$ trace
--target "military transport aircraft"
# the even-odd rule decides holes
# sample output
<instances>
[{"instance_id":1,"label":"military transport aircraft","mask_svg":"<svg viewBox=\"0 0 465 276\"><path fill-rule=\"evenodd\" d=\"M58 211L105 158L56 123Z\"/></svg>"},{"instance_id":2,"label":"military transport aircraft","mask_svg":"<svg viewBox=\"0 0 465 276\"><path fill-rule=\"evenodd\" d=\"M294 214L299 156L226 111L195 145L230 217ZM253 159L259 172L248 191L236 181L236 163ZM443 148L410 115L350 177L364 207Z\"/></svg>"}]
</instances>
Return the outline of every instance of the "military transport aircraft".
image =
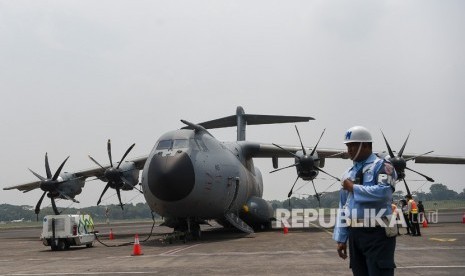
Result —
<instances>
[{"instance_id":1,"label":"military transport aircraft","mask_svg":"<svg viewBox=\"0 0 465 276\"><path fill-rule=\"evenodd\" d=\"M54 198L74 199L84 185L86 178L95 177L107 183L101 197L109 187L116 189L118 194L120 189L127 190L134 188L139 182L139 171L142 170L142 191L148 204L152 210L165 218L165 225L180 231L187 232L195 237L200 236L200 224L213 218L223 225L233 226L245 232L253 232L253 228L270 227L273 219L273 210L269 203L262 198L263 190L263 182L260 170L254 166L253 158L272 158L273 166L278 171L278 158L294 158L295 163L289 167L296 167L297 179L312 180L321 172L327 174L323 169L326 158L349 158L345 150L317 149L318 142L314 148L305 148L300 140L301 146L284 146L246 141L246 125L271 124L297 122L305 122L314 119L309 117L246 114L240 105L234 115L196 124L181 119L186 127L166 133L159 138L148 156L124 161L132 146L126 152L115 167L111 158L111 147L108 141L108 150L110 165L104 166L89 156L99 167L72 173L60 173L67 158L52 177L46 154L45 163L47 178L43 177L33 172L40 180L35 182L4 188L4 190L16 189L26 192L40 187L44 192L36 207L36 214L40 209L40 204L45 194L50 197L54 206ZM417 163L465 164L465 158L461 157L403 155L403 149L399 154L404 160L413 160ZM233 142L223 142L216 140L207 129L228 127L237 126L237 139ZM395 158L393 151L389 150L390 158Z\"/></svg>"}]
</instances>

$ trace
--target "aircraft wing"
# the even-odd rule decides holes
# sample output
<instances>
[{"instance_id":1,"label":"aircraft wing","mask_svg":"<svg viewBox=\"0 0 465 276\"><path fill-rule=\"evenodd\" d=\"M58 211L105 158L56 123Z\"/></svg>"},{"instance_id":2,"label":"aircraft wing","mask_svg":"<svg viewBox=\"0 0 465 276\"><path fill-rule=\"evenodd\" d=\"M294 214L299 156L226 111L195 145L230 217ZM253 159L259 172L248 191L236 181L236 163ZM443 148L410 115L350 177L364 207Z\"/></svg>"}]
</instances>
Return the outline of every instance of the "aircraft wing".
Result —
<instances>
[{"instance_id":1,"label":"aircraft wing","mask_svg":"<svg viewBox=\"0 0 465 276\"><path fill-rule=\"evenodd\" d=\"M3 190L7 190L18 189L18 190L24 192L22 193L28 192L35 189L40 187L40 181L35 181L27 183L18 185L3 188Z\"/></svg>"},{"instance_id":2,"label":"aircraft wing","mask_svg":"<svg viewBox=\"0 0 465 276\"><path fill-rule=\"evenodd\" d=\"M94 168L83 170L73 173L76 178L81 178L96 177L98 178L103 177L104 171L101 167ZM25 193L35 189L40 188L40 180L34 181L23 184L11 186L2 189L7 190L17 189ZM139 170L143 169L146 160L147 160L148 156L142 156L144 157L139 157L132 160L126 162L134 162L137 169ZM105 169L109 167L109 166L104 166Z\"/></svg>"},{"instance_id":3,"label":"aircraft wing","mask_svg":"<svg viewBox=\"0 0 465 276\"><path fill-rule=\"evenodd\" d=\"M441 164L465 164L465 158L463 157L446 156L442 155L425 155L421 156L405 154L402 156L406 159L412 159L417 163Z\"/></svg>"},{"instance_id":4,"label":"aircraft wing","mask_svg":"<svg viewBox=\"0 0 465 276\"><path fill-rule=\"evenodd\" d=\"M105 169L103 169L99 167L92 168L84 170L79 171L73 174L78 178L82 178L95 177L99 178L104 176L104 170L110 167L110 165L107 165L102 167ZM148 156L144 156L129 160L124 162L131 162L135 163L135 165L136 169L141 170L143 169L146 159L147 161Z\"/></svg>"},{"instance_id":5,"label":"aircraft wing","mask_svg":"<svg viewBox=\"0 0 465 276\"><path fill-rule=\"evenodd\" d=\"M283 158L293 158L294 156L288 152L290 152L295 154L297 151L302 150L301 146L280 146L282 149L272 144L259 143L245 141L239 142L242 146L244 153L247 157L264 158L270 158L274 157ZM444 164L465 164L465 157L437 155L426 155L404 154L403 156L406 160L410 159L415 161L415 163ZM346 150L342 149L328 149L318 148L316 152L317 152L319 158L335 158L348 159L349 157ZM307 152L311 152L312 148L305 148ZM380 152L373 152L376 154L385 154Z\"/></svg>"},{"instance_id":6,"label":"aircraft wing","mask_svg":"<svg viewBox=\"0 0 465 276\"><path fill-rule=\"evenodd\" d=\"M262 158L270 158L274 157L283 158L292 158L294 157L291 153L295 154L297 151L302 150L301 146L279 146L283 149L281 149L276 146L272 144L259 143L244 141L237 142L242 146L245 156L249 157ZM317 149L318 156L321 158L337 158L348 159L348 155L346 150L338 149ZM312 148L304 148L309 154L312 150Z\"/></svg>"}]
</instances>

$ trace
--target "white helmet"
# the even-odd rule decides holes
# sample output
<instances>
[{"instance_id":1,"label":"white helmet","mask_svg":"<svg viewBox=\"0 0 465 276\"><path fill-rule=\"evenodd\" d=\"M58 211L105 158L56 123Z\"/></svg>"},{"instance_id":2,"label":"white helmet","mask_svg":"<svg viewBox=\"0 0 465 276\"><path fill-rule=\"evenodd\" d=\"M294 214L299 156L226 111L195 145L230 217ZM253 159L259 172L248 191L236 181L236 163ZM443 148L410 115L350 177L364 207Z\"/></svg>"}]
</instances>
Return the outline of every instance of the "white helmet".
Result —
<instances>
[{"instance_id":1,"label":"white helmet","mask_svg":"<svg viewBox=\"0 0 465 276\"><path fill-rule=\"evenodd\" d=\"M368 129L362 126L355 126L351 128L345 133L344 144L355 142L372 142L372 137Z\"/></svg>"}]
</instances>

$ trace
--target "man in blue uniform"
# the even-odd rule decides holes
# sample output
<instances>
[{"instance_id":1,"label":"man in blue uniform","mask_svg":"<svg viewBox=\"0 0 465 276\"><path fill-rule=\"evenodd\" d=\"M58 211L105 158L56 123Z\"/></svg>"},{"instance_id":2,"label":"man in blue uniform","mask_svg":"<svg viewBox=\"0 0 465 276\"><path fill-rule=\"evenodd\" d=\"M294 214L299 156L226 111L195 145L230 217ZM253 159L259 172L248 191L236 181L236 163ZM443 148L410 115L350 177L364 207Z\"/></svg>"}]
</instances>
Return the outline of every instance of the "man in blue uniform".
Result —
<instances>
[{"instance_id":1,"label":"man in blue uniform","mask_svg":"<svg viewBox=\"0 0 465 276\"><path fill-rule=\"evenodd\" d=\"M350 266L354 275L394 275L394 254L396 242L395 237L389 237L383 223L392 212L391 206L392 196L397 175L390 161L378 158L372 151L372 136L366 128L360 126L356 126L349 129L346 133L344 141L347 147L349 156L354 164L344 174L342 178L342 188L340 194L339 212L333 238L337 243L337 251L340 258L347 259L347 241L349 244Z\"/></svg>"}]
</instances>

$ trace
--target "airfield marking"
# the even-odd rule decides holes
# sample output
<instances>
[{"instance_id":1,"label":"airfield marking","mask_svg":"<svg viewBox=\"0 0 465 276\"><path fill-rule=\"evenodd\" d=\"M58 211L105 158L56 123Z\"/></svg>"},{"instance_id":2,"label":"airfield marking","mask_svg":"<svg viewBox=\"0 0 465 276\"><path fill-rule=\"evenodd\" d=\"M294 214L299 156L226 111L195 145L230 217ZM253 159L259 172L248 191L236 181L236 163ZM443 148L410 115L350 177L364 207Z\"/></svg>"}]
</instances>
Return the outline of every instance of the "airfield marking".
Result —
<instances>
[{"instance_id":1,"label":"airfield marking","mask_svg":"<svg viewBox=\"0 0 465 276\"><path fill-rule=\"evenodd\" d=\"M195 244L190 246L186 246L178 248L173 249L163 253L161 253L158 255L164 256L169 255L167 256L174 255L179 252L192 248L196 246L200 245L200 243L197 244Z\"/></svg>"},{"instance_id":2,"label":"airfield marking","mask_svg":"<svg viewBox=\"0 0 465 276\"><path fill-rule=\"evenodd\" d=\"M443 242L452 242L458 240L454 238L455 239L441 238L428 238L431 240Z\"/></svg>"},{"instance_id":3,"label":"airfield marking","mask_svg":"<svg viewBox=\"0 0 465 276\"><path fill-rule=\"evenodd\" d=\"M334 233L330 231L323 227L318 225L311 222L309 222L309 224L317 228L321 229L328 234L332 236L333 234Z\"/></svg>"},{"instance_id":4,"label":"airfield marking","mask_svg":"<svg viewBox=\"0 0 465 276\"><path fill-rule=\"evenodd\" d=\"M435 235L465 235L465 233L435 233Z\"/></svg>"},{"instance_id":5,"label":"airfield marking","mask_svg":"<svg viewBox=\"0 0 465 276\"><path fill-rule=\"evenodd\" d=\"M25 276L44 275L112 275L121 274L125 275L142 274L147 274L158 273L157 271L143 272L137 271L139 272L130 271L132 272L109 271L111 272L81 272L65 273L61 272L59 273L54 272L48 273L22 273L4 274L2 275L21 276Z\"/></svg>"},{"instance_id":6,"label":"airfield marking","mask_svg":"<svg viewBox=\"0 0 465 276\"><path fill-rule=\"evenodd\" d=\"M419 266L401 266L396 268L399 269L406 269L423 268L427 268L425 269L432 268L465 268L465 265L458 265L442 266L444 265L438 266L432 266L423 265Z\"/></svg>"}]
</instances>

